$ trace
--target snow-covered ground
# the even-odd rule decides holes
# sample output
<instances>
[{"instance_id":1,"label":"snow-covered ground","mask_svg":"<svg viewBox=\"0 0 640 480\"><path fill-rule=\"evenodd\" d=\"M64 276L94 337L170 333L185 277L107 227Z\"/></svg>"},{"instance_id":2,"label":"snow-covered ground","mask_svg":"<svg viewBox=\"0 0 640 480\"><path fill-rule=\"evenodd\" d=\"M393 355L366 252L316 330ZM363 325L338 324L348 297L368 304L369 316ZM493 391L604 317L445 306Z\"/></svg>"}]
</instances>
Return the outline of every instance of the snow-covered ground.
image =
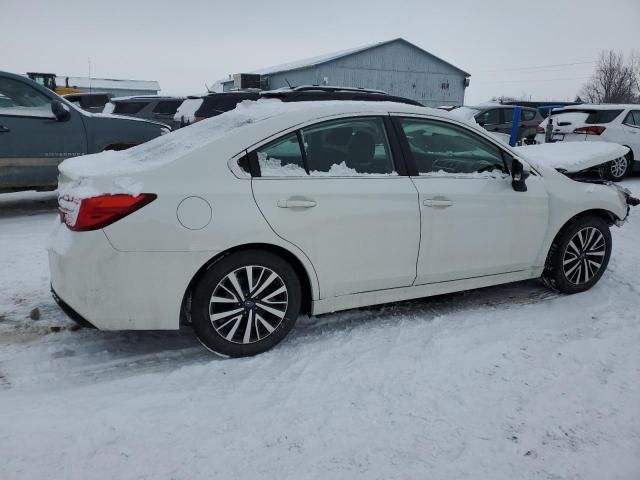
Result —
<instances>
[{"instance_id":1,"label":"snow-covered ground","mask_svg":"<svg viewBox=\"0 0 640 480\"><path fill-rule=\"evenodd\" d=\"M74 328L49 298L45 240L55 220L54 194L0 194L0 478L5 479L324 479L558 479L640 479L640 283L640 208L622 229L614 228L614 250L609 270L594 290L570 297L554 294L534 281L338 314L303 321L280 347L255 358L222 361L203 350L188 330L168 333L110 333ZM623 183L640 195L640 178ZM28 318L36 306L40 313L39 321Z\"/></svg>"}]
</instances>

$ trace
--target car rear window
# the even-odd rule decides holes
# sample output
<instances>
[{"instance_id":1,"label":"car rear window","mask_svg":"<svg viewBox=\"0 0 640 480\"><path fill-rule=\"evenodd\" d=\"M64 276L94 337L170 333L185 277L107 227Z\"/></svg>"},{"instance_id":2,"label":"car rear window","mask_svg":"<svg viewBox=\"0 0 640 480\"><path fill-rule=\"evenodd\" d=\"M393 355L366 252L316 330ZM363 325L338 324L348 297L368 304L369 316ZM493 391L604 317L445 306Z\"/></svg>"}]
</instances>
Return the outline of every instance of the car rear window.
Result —
<instances>
[{"instance_id":1,"label":"car rear window","mask_svg":"<svg viewBox=\"0 0 640 480\"><path fill-rule=\"evenodd\" d=\"M586 118L584 119L584 123L589 124L599 124L608 123L612 121L621 114L623 110L619 109L613 110L605 110L583 109L565 109L557 112L552 112L552 116L556 116L560 114L575 113L579 113L586 114Z\"/></svg>"},{"instance_id":2,"label":"car rear window","mask_svg":"<svg viewBox=\"0 0 640 480\"><path fill-rule=\"evenodd\" d=\"M529 121L533 120L536 116L537 111L527 110L523 109L521 113L523 121Z\"/></svg>"},{"instance_id":3,"label":"car rear window","mask_svg":"<svg viewBox=\"0 0 640 480\"><path fill-rule=\"evenodd\" d=\"M171 115L175 114L179 106L182 104L183 100L177 99L179 100L167 100L159 101L155 107L152 113Z\"/></svg>"},{"instance_id":4,"label":"car rear window","mask_svg":"<svg viewBox=\"0 0 640 480\"><path fill-rule=\"evenodd\" d=\"M133 114L137 113L144 108L148 104L145 102L115 102L114 114Z\"/></svg>"},{"instance_id":5,"label":"car rear window","mask_svg":"<svg viewBox=\"0 0 640 480\"><path fill-rule=\"evenodd\" d=\"M219 94L205 97L202 104L194 116L199 117L211 117L234 109L237 105L239 103L245 100L256 100L259 98L259 94L230 94L232 95Z\"/></svg>"},{"instance_id":6,"label":"car rear window","mask_svg":"<svg viewBox=\"0 0 640 480\"><path fill-rule=\"evenodd\" d=\"M84 98L84 102L81 100L85 107L103 107L109 100L109 95L90 95L85 97Z\"/></svg>"}]
</instances>

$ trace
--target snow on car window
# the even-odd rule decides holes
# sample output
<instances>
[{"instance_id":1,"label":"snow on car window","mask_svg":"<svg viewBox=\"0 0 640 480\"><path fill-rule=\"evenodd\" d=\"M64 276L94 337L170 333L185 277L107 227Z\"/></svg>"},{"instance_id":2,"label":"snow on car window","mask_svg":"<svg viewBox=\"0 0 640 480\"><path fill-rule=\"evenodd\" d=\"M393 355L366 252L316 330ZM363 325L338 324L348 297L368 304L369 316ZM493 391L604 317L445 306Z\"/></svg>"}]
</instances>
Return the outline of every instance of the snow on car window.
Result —
<instances>
[{"instance_id":1,"label":"snow on car window","mask_svg":"<svg viewBox=\"0 0 640 480\"><path fill-rule=\"evenodd\" d=\"M344 162L342 162L338 164L333 163L328 171L322 171L314 170L310 171L310 176L323 177L348 177L355 176L359 177L366 176L378 176L382 175L393 176L398 174L394 171L386 173L364 173L358 172L355 168L351 168Z\"/></svg>"},{"instance_id":2,"label":"snow on car window","mask_svg":"<svg viewBox=\"0 0 640 480\"><path fill-rule=\"evenodd\" d=\"M299 177L307 175L305 169L294 163L284 163L281 159L270 157L264 152L258 152L258 159L262 178L263 177L288 177L290 176Z\"/></svg>"}]
</instances>

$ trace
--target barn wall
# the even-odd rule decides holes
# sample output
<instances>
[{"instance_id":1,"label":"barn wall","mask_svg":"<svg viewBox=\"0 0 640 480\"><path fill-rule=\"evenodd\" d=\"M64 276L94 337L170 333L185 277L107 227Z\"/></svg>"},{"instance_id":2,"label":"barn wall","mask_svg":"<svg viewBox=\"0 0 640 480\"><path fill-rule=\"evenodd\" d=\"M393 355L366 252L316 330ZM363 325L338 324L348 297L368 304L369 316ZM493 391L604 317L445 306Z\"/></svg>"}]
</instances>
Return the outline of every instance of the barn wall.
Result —
<instances>
[{"instance_id":1,"label":"barn wall","mask_svg":"<svg viewBox=\"0 0 640 480\"><path fill-rule=\"evenodd\" d=\"M403 42L399 41L380 46L321 65L305 69L274 74L269 77L269 88L273 89L287 86L287 79L291 85L321 84L380 89L392 94L417 100L426 106L437 106L445 104L453 104L460 105L464 103L464 74L446 63ZM448 89L442 89L442 83L448 83Z\"/></svg>"}]
</instances>

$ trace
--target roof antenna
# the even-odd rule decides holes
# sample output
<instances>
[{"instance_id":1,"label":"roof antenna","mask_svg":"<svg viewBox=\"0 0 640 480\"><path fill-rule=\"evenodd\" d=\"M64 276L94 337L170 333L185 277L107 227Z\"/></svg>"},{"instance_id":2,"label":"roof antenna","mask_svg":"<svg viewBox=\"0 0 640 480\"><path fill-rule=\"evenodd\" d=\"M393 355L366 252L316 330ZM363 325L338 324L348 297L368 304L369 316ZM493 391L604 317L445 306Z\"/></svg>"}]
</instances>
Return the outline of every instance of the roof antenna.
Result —
<instances>
[{"instance_id":1,"label":"roof antenna","mask_svg":"<svg viewBox=\"0 0 640 480\"><path fill-rule=\"evenodd\" d=\"M208 93L211 93L211 91L209 87L206 83L206 81L204 84L206 89Z\"/></svg>"},{"instance_id":2,"label":"roof antenna","mask_svg":"<svg viewBox=\"0 0 640 480\"><path fill-rule=\"evenodd\" d=\"M285 81L289 87L290 89L294 89L293 88L287 78L285 76Z\"/></svg>"}]
</instances>

